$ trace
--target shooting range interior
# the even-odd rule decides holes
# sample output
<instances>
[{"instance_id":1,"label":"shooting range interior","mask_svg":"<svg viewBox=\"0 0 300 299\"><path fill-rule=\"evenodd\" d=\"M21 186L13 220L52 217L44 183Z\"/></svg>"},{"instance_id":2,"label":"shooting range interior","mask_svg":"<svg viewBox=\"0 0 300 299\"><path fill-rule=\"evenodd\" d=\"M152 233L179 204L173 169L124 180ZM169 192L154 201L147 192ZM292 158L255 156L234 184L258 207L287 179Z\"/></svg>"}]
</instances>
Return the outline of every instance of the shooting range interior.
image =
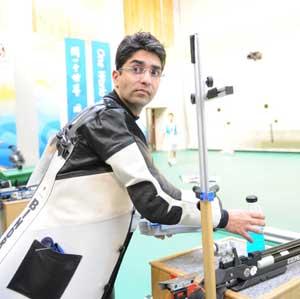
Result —
<instances>
[{"instance_id":1,"label":"shooting range interior","mask_svg":"<svg viewBox=\"0 0 300 299\"><path fill-rule=\"evenodd\" d=\"M249 2L238 0L21 0L0 0L0 299L36 298L41 299L200 299L205 291L207 299L215 299L216 292L222 299L300 299L300 193L299 183L300 161L300 102L298 93L300 62L300 0L253 0ZM239 235L212 228L213 217L227 214L219 208L217 216L210 213L212 205L207 199L221 200L224 209L250 210L246 198L259 204L267 220L262 240L267 247L248 255L246 240ZM46 279L37 291L38 283L26 280L35 265L28 257L37 258L41 254L65 258L61 271L48 277L44 265L34 277ZM119 46L124 36L155 36L160 54L146 49L120 56ZM185 266L195 262L194 253L204 265L195 278ZM190 193L189 201L177 202L179 192L167 182ZM176 258L188 258L179 266L173 266ZM142 214L142 219L132 217L135 207ZM122 117L115 117L110 107L122 112ZM194 223L193 227L176 225L181 222ZM104 110L114 116L102 119ZM165 65L161 55L164 49L166 53ZM173 221L173 227L160 223ZM202 200L200 213L198 207L198 200ZM235 227L244 227L248 217L243 223ZM95 127L85 124L95 121ZM256 222L251 227L264 225ZM235 246L244 250L237 252Z\"/></svg>"}]
</instances>

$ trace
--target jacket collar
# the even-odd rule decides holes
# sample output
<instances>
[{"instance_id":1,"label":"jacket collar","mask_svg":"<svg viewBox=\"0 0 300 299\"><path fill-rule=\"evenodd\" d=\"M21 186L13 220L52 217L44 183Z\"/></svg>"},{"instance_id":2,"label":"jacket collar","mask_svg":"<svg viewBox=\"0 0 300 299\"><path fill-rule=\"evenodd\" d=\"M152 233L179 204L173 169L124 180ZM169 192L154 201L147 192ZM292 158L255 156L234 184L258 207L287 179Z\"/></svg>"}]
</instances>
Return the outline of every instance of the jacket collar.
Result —
<instances>
[{"instance_id":1,"label":"jacket collar","mask_svg":"<svg viewBox=\"0 0 300 299\"><path fill-rule=\"evenodd\" d=\"M138 120L140 118L136 116L129 110L129 109L122 101L119 97L115 90L113 90L113 91L104 97L104 103L109 107L120 107L120 106L126 110L134 119L134 120Z\"/></svg>"}]
</instances>

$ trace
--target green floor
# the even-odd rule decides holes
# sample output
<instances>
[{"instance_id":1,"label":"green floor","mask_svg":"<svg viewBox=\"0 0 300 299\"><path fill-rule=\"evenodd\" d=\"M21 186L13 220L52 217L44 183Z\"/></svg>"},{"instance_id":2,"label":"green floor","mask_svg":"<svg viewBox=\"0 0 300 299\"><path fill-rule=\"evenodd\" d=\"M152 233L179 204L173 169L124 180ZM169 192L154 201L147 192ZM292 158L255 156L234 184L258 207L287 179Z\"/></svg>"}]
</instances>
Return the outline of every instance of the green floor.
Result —
<instances>
[{"instance_id":1,"label":"green floor","mask_svg":"<svg viewBox=\"0 0 300 299\"><path fill-rule=\"evenodd\" d=\"M220 186L219 196L222 200L225 207L230 208L246 208L245 197L250 194L256 194L266 215L267 225L294 231L300 231L300 220L298 215L300 210L300 192L299 187L300 153L237 152L232 155L210 150L208 158L209 175L217 180ZM164 240L144 236L136 232L131 242L121 267L116 284L116 299L142 299L151 294L151 276L149 262L199 245L202 237L198 234L191 234L177 235ZM157 166L164 175L178 187L188 189L194 185L183 184L180 178L181 174L196 174L198 170L198 151L178 151L177 164L172 167L168 166L166 152L159 152L153 153L153 158ZM216 238L221 237L223 234L217 234Z\"/></svg>"}]
</instances>

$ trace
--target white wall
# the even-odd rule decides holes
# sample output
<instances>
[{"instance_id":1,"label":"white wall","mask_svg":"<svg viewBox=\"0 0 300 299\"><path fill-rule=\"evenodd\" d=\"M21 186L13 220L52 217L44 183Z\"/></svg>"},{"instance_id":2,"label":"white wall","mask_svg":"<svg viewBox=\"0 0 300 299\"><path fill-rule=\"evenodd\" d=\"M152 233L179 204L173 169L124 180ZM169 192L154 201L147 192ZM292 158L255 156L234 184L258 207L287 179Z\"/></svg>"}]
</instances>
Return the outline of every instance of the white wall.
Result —
<instances>
[{"instance_id":1,"label":"white wall","mask_svg":"<svg viewBox=\"0 0 300 299\"><path fill-rule=\"evenodd\" d=\"M185 102L194 87L193 69L190 64L189 45L188 39L190 34L199 33L200 37L201 58L204 78L208 75L213 76L217 87L228 85L234 85L234 95L217 99L206 103L208 142L209 148L221 148L228 142L236 148L253 147L288 147L291 142L295 147L300 146L300 120L299 116L300 104L297 91L300 65L300 20L299 16L300 2L295 0L277 1L268 0L262 1L256 0L248 2L239 0L229 0L225 1L215 0L177 0L177 7L180 15L181 41L185 46L184 53L181 58L185 65L182 70L184 84L183 101ZM189 133L188 146L195 146L196 126L195 118L189 116L187 120ZM262 60L255 61L246 59L247 54L251 51L260 51L263 55ZM273 126L275 143L270 143L270 122ZM187 104L188 115L193 115L194 109ZM264 104L269 104L269 109L264 109ZM222 112L216 112L219 107ZM226 126L227 121L232 124ZM274 123L275 118L279 123Z\"/></svg>"},{"instance_id":2,"label":"white wall","mask_svg":"<svg viewBox=\"0 0 300 299\"><path fill-rule=\"evenodd\" d=\"M14 61L14 80L16 95L16 120L17 144L26 158L26 165L34 165L38 159L38 135L37 112L34 101L33 92L33 84L34 80L33 75L33 64L34 60L33 53L32 16L32 1L28 0L22 1L12 0L7 8L8 22L8 27L9 42L13 53Z\"/></svg>"}]
</instances>

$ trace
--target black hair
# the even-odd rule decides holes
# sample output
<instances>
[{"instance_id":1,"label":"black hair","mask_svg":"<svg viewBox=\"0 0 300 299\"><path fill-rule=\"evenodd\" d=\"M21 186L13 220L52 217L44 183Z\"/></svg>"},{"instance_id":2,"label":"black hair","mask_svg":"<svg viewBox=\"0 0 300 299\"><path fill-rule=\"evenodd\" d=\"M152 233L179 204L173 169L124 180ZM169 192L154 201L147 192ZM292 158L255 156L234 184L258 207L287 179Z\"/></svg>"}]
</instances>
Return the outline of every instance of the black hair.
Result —
<instances>
[{"instance_id":1,"label":"black hair","mask_svg":"<svg viewBox=\"0 0 300 299\"><path fill-rule=\"evenodd\" d=\"M148 32L138 32L132 35L127 35L121 42L118 47L116 54L115 62L117 70L121 68L126 62L126 61L132 57L134 53L140 50L144 50L156 54L159 58L163 69L165 65L166 58L166 54L165 49L158 39Z\"/></svg>"}]
</instances>

